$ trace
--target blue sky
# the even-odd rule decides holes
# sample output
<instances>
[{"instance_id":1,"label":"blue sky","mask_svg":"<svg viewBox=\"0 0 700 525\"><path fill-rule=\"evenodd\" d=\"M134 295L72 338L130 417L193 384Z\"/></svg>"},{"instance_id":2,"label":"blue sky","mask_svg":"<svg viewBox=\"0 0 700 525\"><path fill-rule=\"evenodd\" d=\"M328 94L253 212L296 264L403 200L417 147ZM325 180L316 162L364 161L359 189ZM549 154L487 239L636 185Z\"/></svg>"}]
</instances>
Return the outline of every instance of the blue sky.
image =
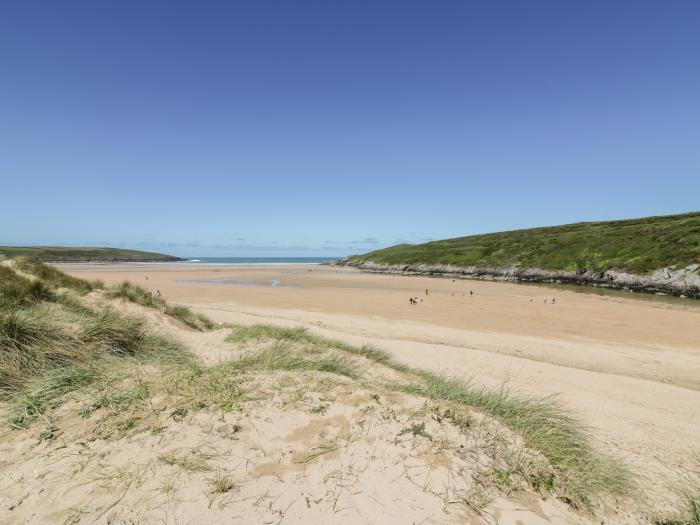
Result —
<instances>
[{"instance_id":1,"label":"blue sky","mask_svg":"<svg viewBox=\"0 0 700 525\"><path fill-rule=\"evenodd\" d=\"M3 5L0 16L0 243L128 246L185 255L346 255L392 244L533 226L700 210L700 2L661 1L329 2L312 2L129 2L14 2Z\"/></svg>"}]
</instances>

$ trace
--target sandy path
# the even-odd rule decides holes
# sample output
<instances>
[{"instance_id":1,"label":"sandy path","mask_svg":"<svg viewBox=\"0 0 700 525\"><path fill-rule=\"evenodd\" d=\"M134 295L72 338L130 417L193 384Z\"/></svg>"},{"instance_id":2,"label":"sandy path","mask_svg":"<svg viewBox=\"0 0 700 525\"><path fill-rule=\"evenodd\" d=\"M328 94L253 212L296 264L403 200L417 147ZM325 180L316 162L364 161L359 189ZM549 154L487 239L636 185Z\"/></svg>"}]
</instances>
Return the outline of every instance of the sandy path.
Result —
<instances>
[{"instance_id":1,"label":"sandy path","mask_svg":"<svg viewBox=\"0 0 700 525\"><path fill-rule=\"evenodd\" d=\"M627 298L623 294L593 295L544 287L499 283L362 274L353 270L297 266L265 267L207 267L177 264L131 265L62 265L62 269L76 275L114 283L126 278L153 290L158 289L169 299L198 308L217 320L243 323L268 322L289 325L306 325L317 333L357 343L370 343L390 351L409 364L469 378L488 385L497 385L507 378L513 388L545 394L556 393L591 427L601 447L623 458L652 482L646 486L663 490L666 476L673 476L700 433L700 307ZM409 295L424 300L414 307L408 303Z\"/></svg>"}]
</instances>

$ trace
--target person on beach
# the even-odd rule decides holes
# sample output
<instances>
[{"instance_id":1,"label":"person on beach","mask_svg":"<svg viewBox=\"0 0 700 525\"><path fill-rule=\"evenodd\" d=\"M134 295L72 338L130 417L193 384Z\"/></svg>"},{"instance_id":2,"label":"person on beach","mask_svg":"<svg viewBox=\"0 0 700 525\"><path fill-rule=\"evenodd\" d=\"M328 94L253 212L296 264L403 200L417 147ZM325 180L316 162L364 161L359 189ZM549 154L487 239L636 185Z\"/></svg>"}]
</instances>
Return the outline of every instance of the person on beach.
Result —
<instances>
[{"instance_id":1,"label":"person on beach","mask_svg":"<svg viewBox=\"0 0 700 525\"><path fill-rule=\"evenodd\" d=\"M553 297L552 300L552 304L555 304L556 300L557 299Z\"/></svg>"},{"instance_id":2,"label":"person on beach","mask_svg":"<svg viewBox=\"0 0 700 525\"><path fill-rule=\"evenodd\" d=\"M470 296L473 296L473 292L474 291L470 290Z\"/></svg>"},{"instance_id":3,"label":"person on beach","mask_svg":"<svg viewBox=\"0 0 700 525\"><path fill-rule=\"evenodd\" d=\"M428 289L425 290L425 295L428 296Z\"/></svg>"}]
</instances>

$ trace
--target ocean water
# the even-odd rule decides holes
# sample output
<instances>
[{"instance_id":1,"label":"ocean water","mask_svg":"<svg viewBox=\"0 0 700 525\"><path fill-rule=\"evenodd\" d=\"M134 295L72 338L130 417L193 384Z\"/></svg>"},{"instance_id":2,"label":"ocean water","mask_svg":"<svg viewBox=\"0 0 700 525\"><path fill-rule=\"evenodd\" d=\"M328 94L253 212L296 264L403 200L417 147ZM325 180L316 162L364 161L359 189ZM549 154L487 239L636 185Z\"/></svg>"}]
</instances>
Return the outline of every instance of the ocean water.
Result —
<instances>
[{"instance_id":1,"label":"ocean water","mask_svg":"<svg viewBox=\"0 0 700 525\"><path fill-rule=\"evenodd\" d=\"M339 257L189 257L184 259L188 263L208 264L231 265L264 265L287 264L318 264L326 262L331 262L339 259Z\"/></svg>"}]
</instances>

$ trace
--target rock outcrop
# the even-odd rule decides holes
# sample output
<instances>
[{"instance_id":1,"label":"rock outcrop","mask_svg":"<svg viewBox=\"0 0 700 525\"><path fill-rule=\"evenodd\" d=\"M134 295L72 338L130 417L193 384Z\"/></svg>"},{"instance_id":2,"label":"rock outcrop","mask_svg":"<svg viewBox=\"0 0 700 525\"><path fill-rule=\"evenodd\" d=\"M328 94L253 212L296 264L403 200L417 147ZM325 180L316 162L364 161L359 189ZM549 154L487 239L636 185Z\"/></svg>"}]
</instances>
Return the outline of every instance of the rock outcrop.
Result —
<instances>
[{"instance_id":1,"label":"rock outcrop","mask_svg":"<svg viewBox=\"0 0 700 525\"><path fill-rule=\"evenodd\" d=\"M700 264L692 264L683 268L661 268L647 275L630 273L623 270L611 269L600 271L589 269L576 271L550 270L535 268L524 268L517 265L506 267L487 267L444 265L410 264L387 265L354 258L347 258L334 263L337 265L354 267L367 272L441 277L512 281L587 285L606 288L649 293L661 293L700 299Z\"/></svg>"}]
</instances>

